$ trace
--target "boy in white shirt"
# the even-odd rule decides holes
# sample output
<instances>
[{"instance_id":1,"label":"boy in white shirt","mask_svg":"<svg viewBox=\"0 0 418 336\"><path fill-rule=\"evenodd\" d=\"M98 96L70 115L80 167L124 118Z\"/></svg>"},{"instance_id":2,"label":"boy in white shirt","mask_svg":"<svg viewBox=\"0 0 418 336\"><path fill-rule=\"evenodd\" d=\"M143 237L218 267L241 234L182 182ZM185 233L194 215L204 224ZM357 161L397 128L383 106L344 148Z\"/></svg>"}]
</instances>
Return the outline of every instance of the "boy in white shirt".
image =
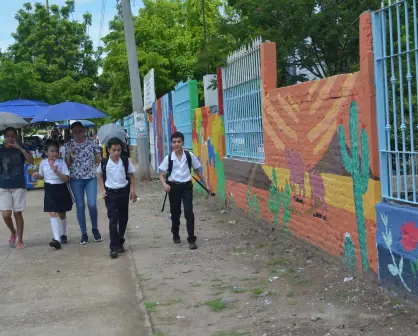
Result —
<instances>
[{"instance_id":1,"label":"boy in white shirt","mask_svg":"<svg viewBox=\"0 0 418 336\"><path fill-rule=\"evenodd\" d=\"M124 236L128 221L129 203L129 199L136 203L137 198L135 190L135 179L134 175L135 169L131 161L128 157L121 157L122 141L117 138L113 138L108 141L109 158L104 158L99 166L97 171L98 175L98 179L102 192L102 197L105 201L109 220L110 250L110 258L117 258L119 253L125 253L124 244L125 241Z\"/></svg>"},{"instance_id":2,"label":"boy in white shirt","mask_svg":"<svg viewBox=\"0 0 418 336\"><path fill-rule=\"evenodd\" d=\"M200 181L205 184L210 194L211 186L205 183L205 180L199 169L201 165L196 156L191 152L183 150L184 142L184 135L180 132L174 132L171 137L171 141L173 152L165 157L159 168L160 172L160 180L164 189L169 195L171 217L172 223L172 227L171 231L173 235L173 239L174 243L181 243L179 232L181 209L181 203L183 200L188 236L189 249L193 250L197 249L196 241L197 237L194 235L195 225L195 219L193 211L193 187L191 171L193 169L195 174L199 177Z\"/></svg>"}]
</instances>

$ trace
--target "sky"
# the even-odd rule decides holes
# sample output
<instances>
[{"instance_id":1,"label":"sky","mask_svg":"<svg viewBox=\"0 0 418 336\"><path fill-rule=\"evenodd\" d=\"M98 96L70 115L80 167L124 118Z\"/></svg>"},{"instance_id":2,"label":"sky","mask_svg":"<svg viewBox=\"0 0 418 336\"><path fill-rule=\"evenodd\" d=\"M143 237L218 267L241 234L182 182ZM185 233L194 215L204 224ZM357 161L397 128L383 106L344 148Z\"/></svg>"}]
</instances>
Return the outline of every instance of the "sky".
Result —
<instances>
[{"instance_id":1,"label":"sky","mask_svg":"<svg viewBox=\"0 0 418 336\"><path fill-rule=\"evenodd\" d=\"M102 36L106 35L108 31L108 22L113 19L113 18L116 13L115 5L117 0L75 0L75 9L74 20L82 20L82 15L86 12L90 12L93 17L89 33L95 46L97 46L99 42L100 23L102 8L102 3L105 2L105 10L103 30ZM17 22L14 17L18 10L22 8L24 3L29 2L33 3L38 2L45 3L45 0L18 0L10 1L2 0L2 9L0 13L0 20L2 27L0 30L0 49L6 50L8 46L14 42L11 34L16 30ZM141 0L131 0L132 11L135 16L142 4ZM49 4L63 5L66 0L49 0Z\"/></svg>"}]
</instances>

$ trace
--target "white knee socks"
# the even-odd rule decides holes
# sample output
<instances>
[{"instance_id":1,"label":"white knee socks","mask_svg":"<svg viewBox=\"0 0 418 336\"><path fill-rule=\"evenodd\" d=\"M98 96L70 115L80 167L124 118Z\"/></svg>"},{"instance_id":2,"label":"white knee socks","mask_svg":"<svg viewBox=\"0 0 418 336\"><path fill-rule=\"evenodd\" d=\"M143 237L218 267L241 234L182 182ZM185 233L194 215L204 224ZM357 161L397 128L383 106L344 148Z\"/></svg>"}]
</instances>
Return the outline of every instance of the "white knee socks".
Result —
<instances>
[{"instance_id":1,"label":"white knee socks","mask_svg":"<svg viewBox=\"0 0 418 336\"><path fill-rule=\"evenodd\" d=\"M61 235L66 235L67 219L68 218L63 218L65 219L61 219Z\"/></svg>"},{"instance_id":2,"label":"white knee socks","mask_svg":"<svg viewBox=\"0 0 418 336\"><path fill-rule=\"evenodd\" d=\"M55 240L60 241L59 223L59 219L58 217L54 217L52 218L51 219L51 224L53 235Z\"/></svg>"}]
</instances>

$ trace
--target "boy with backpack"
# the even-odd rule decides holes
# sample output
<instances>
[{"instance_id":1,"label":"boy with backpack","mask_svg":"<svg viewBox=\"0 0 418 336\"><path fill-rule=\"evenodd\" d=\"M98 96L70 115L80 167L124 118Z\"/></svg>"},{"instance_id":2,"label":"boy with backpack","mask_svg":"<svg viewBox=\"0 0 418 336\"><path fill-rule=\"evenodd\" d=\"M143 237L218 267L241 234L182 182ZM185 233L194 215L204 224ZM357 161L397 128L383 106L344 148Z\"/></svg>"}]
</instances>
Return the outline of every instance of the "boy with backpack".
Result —
<instances>
[{"instance_id":1,"label":"boy with backpack","mask_svg":"<svg viewBox=\"0 0 418 336\"><path fill-rule=\"evenodd\" d=\"M110 258L117 258L120 253L125 253L124 244L125 241L124 236L128 221L129 199L136 203L137 198L135 190L135 180L134 175L135 169L129 157L121 156L123 142L117 138L111 138L108 142L109 157L102 160L97 170L99 183L102 191L102 198L105 199L105 203L109 220L110 250Z\"/></svg>"},{"instance_id":2,"label":"boy with backpack","mask_svg":"<svg viewBox=\"0 0 418 336\"><path fill-rule=\"evenodd\" d=\"M193 187L191 171L193 169L195 174L199 177L200 181L206 185L209 193L211 192L210 186L205 183L205 180L199 169L201 165L195 155L187 150L183 150L184 140L184 135L180 132L174 132L171 137L171 141L173 152L165 157L159 168L160 172L160 180L164 189L169 196L172 225L171 231L173 235L173 241L177 244L181 242L179 233L181 209L181 202L183 202L187 228L189 248L193 250L197 249L196 238L194 234L195 224L195 219L193 211Z\"/></svg>"}]
</instances>

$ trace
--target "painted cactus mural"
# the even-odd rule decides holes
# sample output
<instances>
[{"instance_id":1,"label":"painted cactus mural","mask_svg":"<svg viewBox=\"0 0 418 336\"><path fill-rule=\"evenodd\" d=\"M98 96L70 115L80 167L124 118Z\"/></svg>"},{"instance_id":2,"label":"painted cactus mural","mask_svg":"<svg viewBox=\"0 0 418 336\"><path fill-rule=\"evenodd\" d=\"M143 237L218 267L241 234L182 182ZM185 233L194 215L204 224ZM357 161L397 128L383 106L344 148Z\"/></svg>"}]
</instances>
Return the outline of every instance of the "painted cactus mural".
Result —
<instances>
[{"instance_id":1,"label":"painted cactus mural","mask_svg":"<svg viewBox=\"0 0 418 336\"><path fill-rule=\"evenodd\" d=\"M366 193L368 186L370 164L368 140L368 136L365 127L362 128L360 136L361 150L361 157L359 153L358 128L358 109L356 101L352 101L350 108L349 130L350 132L351 158L349 155L347 149L344 128L341 121L338 132L339 138L339 145L342 159L342 163L347 172L351 174L353 182L353 190L355 205L355 209L361 258L362 268L363 272L367 271L369 267L367 247L367 243L365 219L364 213L362 196Z\"/></svg>"},{"instance_id":2,"label":"painted cactus mural","mask_svg":"<svg viewBox=\"0 0 418 336\"><path fill-rule=\"evenodd\" d=\"M255 194L251 194L251 186L249 185L248 184L247 201L249 209L249 214L257 218L258 216L259 210L260 208L259 203Z\"/></svg>"},{"instance_id":3,"label":"painted cactus mural","mask_svg":"<svg viewBox=\"0 0 418 336\"><path fill-rule=\"evenodd\" d=\"M280 208L281 196L278 188L277 181L277 176L276 171L273 167L273 171L272 174L273 180L270 187L270 194L268 199L269 209L274 215L274 223L277 229L279 222L279 216Z\"/></svg>"},{"instance_id":4,"label":"painted cactus mural","mask_svg":"<svg viewBox=\"0 0 418 336\"><path fill-rule=\"evenodd\" d=\"M346 232L344 239L344 263L350 270L355 271L357 267L356 264L356 257L354 245L351 237L350 233Z\"/></svg>"},{"instance_id":5,"label":"painted cactus mural","mask_svg":"<svg viewBox=\"0 0 418 336\"><path fill-rule=\"evenodd\" d=\"M283 210L283 218L282 216L283 221L283 225L285 232L288 232L288 223L290 219L290 205L291 193L290 188L288 184L286 184L285 189L282 193L282 198Z\"/></svg>"}]
</instances>

